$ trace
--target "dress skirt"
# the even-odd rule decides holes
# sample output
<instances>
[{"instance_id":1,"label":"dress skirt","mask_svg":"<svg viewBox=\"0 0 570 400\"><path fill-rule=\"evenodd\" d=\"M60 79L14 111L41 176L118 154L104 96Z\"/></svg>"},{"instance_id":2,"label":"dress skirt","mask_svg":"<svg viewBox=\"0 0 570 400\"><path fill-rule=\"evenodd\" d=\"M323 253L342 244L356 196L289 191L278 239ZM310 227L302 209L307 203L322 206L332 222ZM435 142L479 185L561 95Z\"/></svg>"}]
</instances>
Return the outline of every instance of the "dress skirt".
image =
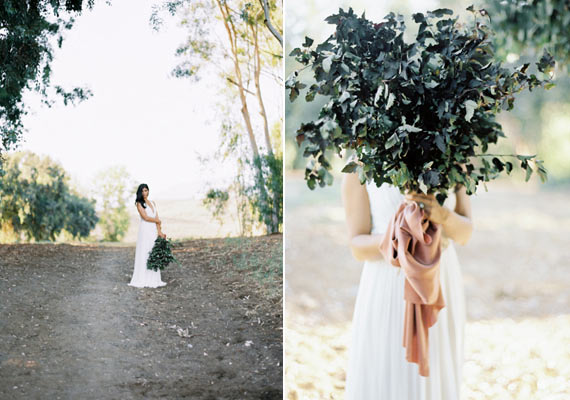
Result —
<instances>
[{"instance_id":1,"label":"dress skirt","mask_svg":"<svg viewBox=\"0 0 570 400\"><path fill-rule=\"evenodd\" d=\"M438 314L437 322L429 329L429 359L430 373L429 377L420 377L417 364L406 361L403 343L403 330L405 306L404 295L404 282L405 276L402 270L383 261L365 262L360 282L354 311L347 377L346 399L355 400L456 400L460 399L461 376L463 360L463 340L465 320L465 304L462 277L456 251L451 241L442 253L440 267L440 279L445 306Z\"/></svg>"}]
</instances>

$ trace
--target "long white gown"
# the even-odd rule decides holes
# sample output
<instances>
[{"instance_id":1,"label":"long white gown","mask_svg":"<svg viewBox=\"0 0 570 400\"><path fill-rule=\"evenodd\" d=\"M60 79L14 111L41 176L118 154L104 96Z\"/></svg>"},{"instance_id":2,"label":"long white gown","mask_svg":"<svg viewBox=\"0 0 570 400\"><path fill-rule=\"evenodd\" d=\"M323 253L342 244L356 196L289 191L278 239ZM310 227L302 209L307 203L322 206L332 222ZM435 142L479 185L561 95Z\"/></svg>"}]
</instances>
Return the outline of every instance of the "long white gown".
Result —
<instances>
[{"instance_id":1,"label":"long white gown","mask_svg":"<svg viewBox=\"0 0 570 400\"><path fill-rule=\"evenodd\" d=\"M446 306L438 313L437 322L429 330L429 377L420 377L417 364L408 362L405 358L405 350L403 346L404 290L404 274L401 269L383 261L365 262L362 273L354 311L346 390L346 399L357 400L458 400L460 396L461 377L463 360L463 339L465 319L465 306L463 285L459 262L452 241L442 252L440 267L440 281ZM372 234L385 233L390 220L403 200L401 193L392 185L384 184L379 188L373 183L367 185L372 218Z\"/></svg>"},{"instance_id":2,"label":"long white gown","mask_svg":"<svg viewBox=\"0 0 570 400\"><path fill-rule=\"evenodd\" d=\"M129 286L140 287L149 287L154 288L167 285L161 279L160 270L154 271L147 268L147 260L156 239L158 235L158 231L155 223L144 221L141 216L136 246L134 270ZM156 217L156 204L152 201L152 207L148 205L145 210L148 216L152 218Z\"/></svg>"}]
</instances>

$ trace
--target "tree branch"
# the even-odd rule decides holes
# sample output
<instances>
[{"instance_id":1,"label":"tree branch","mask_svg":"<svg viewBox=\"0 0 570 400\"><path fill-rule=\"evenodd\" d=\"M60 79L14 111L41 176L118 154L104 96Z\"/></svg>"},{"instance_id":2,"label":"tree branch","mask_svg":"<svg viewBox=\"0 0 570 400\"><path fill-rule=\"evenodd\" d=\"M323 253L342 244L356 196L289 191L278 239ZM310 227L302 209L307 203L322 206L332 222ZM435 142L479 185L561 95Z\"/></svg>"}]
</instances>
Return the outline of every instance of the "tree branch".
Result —
<instances>
[{"instance_id":1,"label":"tree branch","mask_svg":"<svg viewBox=\"0 0 570 400\"><path fill-rule=\"evenodd\" d=\"M226 77L226 80L231 83L239 87L241 86L236 82L230 78L228 77ZM243 86L243 90L248 94L256 96L254 95L256 94L252 92L244 87Z\"/></svg>"},{"instance_id":2,"label":"tree branch","mask_svg":"<svg viewBox=\"0 0 570 400\"><path fill-rule=\"evenodd\" d=\"M269 8L268 1L266 0L259 0L260 3L264 11L264 22L267 27L273 35L279 42L281 46L282 48L283 46L283 40L281 35L275 28L272 24L270 18Z\"/></svg>"}]
</instances>

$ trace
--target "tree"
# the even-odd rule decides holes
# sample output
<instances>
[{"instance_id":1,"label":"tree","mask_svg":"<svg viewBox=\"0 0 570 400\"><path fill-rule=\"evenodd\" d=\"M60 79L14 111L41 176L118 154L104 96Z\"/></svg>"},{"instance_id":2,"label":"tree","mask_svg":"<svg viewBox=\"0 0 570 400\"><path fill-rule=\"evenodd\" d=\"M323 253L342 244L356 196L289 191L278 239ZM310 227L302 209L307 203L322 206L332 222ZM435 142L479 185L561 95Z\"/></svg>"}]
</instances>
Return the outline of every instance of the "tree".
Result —
<instances>
[{"instance_id":1,"label":"tree","mask_svg":"<svg viewBox=\"0 0 570 400\"><path fill-rule=\"evenodd\" d=\"M259 29L267 20L263 2L249 2L241 0L228 1L222 0L200 0L191 2L180 0L163 3L163 9L167 9L174 15L181 10L183 16L182 25L188 26L188 39L176 52L184 61L175 68L175 76L198 78L203 69L217 69L221 78L232 89L226 92L232 96L225 102L233 102L237 96L244 129L236 129L234 133L243 132L247 138L251 154L249 166L255 171L256 176L255 180L259 186L260 204L278 201L278 197L270 197L259 163L254 160L265 157L262 147L258 145L254 117L250 110L250 97L255 97L259 107L260 124L263 128L263 135L266 155L274 154L274 145L271 139L268 117L263 99L260 75L280 76L280 68L282 60L281 45L276 48L275 38L269 29ZM272 232L273 227L280 225L279 214L272 215L272 222L266 226L268 232ZM281 11L274 2L267 9L274 12L273 22L280 20L274 17ZM158 18L159 6L153 16L154 26L159 26L162 21ZM279 210L279 204L273 204L263 208L269 210ZM253 82L255 88L250 89L249 82Z\"/></svg>"},{"instance_id":2,"label":"tree","mask_svg":"<svg viewBox=\"0 0 570 400\"><path fill-rule=\"evenodd\" d=\"M73 238L82 238L87 237L98 221L95 211L94 201L82 196L70 188L68 177L61 166L48 157L40 157L30 152L20 152L11 154L6 157L5 175L0 182L0 221L4 232L8 230L12 231L18 240L23 234L27 240L33 240L37 241L46 240L54 241L59 233L63 231L70 233Z\"/></svg>"},{"instance_id":3,"label":"tree","mask_svg":"<svg viewBox=\"0 0 570 400\"><path fill-rule=\"evenodd\" d=\"M269 4L268 0L259 0L264 12L264 23L272 34L278 41L283 48L283 43L282 32L275 27L272 22L271 13L271 8L277 8L275 4L271 5Z\"/></svg>"},{"instance_id":4,"label":"tree","mask_svg":"<svg viewBox=\"0 0 570 400\"><path fill-rule=\"evenodd\" d=\"M496 41L500 56L505 57L509 53L523 54L530 52L538 55L546 48L561 65L568 65L570 61L570 2L566 0L487 0L488 10L493 17L491 21L494 29L497 33Z\"/></svg>"},{"instance_id":5,"label":"tree","mask_svg":"<svg viewBox=\"0 0 570 400\"><path fill-rule=\"evenodd\" d=\"M127 209L127 204L130 196L129 189L133 186L129 174L124 166L113 166L101 171L96 175L93 196L96 200L100 208L99 213L99 225L102 229L103 233L103 240L115 242L120 241L125 235L128 229L130 222L130 218Z\"/></svg>"},{"instance_id":6,"label":"tree","mask_svg":"<svg viewBox=\"0 0 570 400\"><path fill-rule=\"evenodd\" d=\"M53 57L52 39L57 37L57 46L61 47L63 40L63 31L70 29L74 21L73 16L78 14L86 8L92 8L94 0L5 0L0 5L0 135L1 139L0 154L0 173L2 169L2 153L14 148L21 139L24 128L22 120L27 111L23 101L24 91L32 90L41 94L44 104L51 106L50 91L51 64ZM89 90L82 88L75 88L69 91L56 85L52 92L62 97L65 105L86 99L92 94Z\"/></svg>"}]
</instances>

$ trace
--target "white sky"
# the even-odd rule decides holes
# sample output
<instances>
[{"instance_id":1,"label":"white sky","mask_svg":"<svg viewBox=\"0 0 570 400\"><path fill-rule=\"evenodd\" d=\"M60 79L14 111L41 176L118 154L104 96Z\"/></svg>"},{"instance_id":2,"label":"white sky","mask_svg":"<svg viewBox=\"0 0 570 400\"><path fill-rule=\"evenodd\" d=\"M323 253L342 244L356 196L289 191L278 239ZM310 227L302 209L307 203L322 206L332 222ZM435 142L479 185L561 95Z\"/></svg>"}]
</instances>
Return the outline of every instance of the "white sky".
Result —
<instances>
[{"instance_id":1,"label":"white sky","mask_svg":"<svg viewBox=\"0 0 570 400\"><path fill-rule=\"evenodd\" d=\"M170 73L181 60L174 55L176 49L186 36L184 30L177 26L178 19L168 20L160 32L154 32L149 24L151 6L157 1L143 0L112 1L110 6L101 1L97 2L93 10L84 12L77 20L73 28L66 32L62 49L55 49L52 82L67 88L88 86L95 96L75 107L57 104L51 108L39 105L37 94L27 94L25 103L31 105L32 112L23 120L27 131L24 135L24 141L18 150L29 150L56 159L82 187L89 188L96 172L113 165L121 164L125 166L135 181L148 183L154 198L183 198L200 197L206 187L220 185L234 177L230 165L220 169L213 165L201 166L196 155L211 156L219 144L216 108L219 76L214 72L197 83L186 79L173 78ZM277 118L282 112L282 90L272 81L261 82L268 114ZM257 100L250 96L250 109L255 118Z\"/></svg>"}]
</instances>

